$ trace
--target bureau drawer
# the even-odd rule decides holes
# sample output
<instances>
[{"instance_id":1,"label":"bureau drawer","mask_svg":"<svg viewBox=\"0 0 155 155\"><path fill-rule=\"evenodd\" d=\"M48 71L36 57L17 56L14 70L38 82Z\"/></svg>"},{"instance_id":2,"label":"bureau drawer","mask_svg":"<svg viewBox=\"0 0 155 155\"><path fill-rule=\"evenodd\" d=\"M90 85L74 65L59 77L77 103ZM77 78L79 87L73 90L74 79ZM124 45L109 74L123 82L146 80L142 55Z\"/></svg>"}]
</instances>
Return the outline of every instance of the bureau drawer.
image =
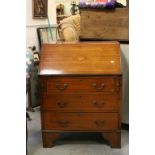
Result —
<instances>
[{"instance_id":1,"label":"bureau drawer","mask_svg":"<svg viewBox=\"0 0 155 155\"><path fill-rule=\"evenodd\" d=\"M62 78L55 78L47 79L47 95L51 95L51 93L73 93L90 92L106 92L110 93L114 92L115 86L115 79L112 77L92 77L94 78L90 77L91 78L87 77L87 78L82 77L76 78L78 77L64 77Z\"/></svg>"},{"instance_id":2,"label":"bureau drawer","mask_svg":"<svg viewBox=\"0 0 155 155\"><path fill-rule=\"evenodd\" d=\"M42 106L44 110L50 110L69 111L89 111L93 112L112 111L118 111L119 107L119 99L118 95L114 94L112 95L108 94L104 95L101 93L94 93L92 94L54 94L50 96L52 97L45 97L43 100L43 104Z\"/></svg>"},{"instance_id":3,"label":"bureau drawer","mask_svg":"<svg viewBox=\"0 0 155 155\"><path fill-rule=\"evenodd\" d=\"M118 113L61 113L55 112L47 111L43 113L43 129L46 130L81 130L85 131L94 130L114 130L119 128L119 117Z\"/></svg>"}]
</instances>

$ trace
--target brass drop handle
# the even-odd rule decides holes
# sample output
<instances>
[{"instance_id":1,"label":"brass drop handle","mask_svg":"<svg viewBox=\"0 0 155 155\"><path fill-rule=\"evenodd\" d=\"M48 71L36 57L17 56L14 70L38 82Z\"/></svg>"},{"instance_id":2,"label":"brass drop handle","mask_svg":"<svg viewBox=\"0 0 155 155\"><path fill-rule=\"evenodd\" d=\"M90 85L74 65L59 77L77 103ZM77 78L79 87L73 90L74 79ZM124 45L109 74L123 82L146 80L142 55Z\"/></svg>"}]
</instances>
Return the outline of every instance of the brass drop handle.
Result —
<instances>
[{"instance_id":1,"label":"brass drop handle","mask_svg":"<svg viewBox=\"0 0 155 155\"><path fill-rule=\"evenodd\" d=\"M66 89L68 86L68 84L66 83L62 85L58 84L56 84L56 88L61 91Z\"/></svg>"},{"instance_id":2,"label":"brass drop handle","mask_svg":"<svg viewBox=\"0 0 155 155\"><path fill-rule=\"evenodd\" d=\"M61 108L65 108L66 107L68 103L66 102L57 102L57 105Z\"/></svg>"},{"instance_id":3,"label":"brass drop handle","mask_svg":"<svg viewBox=\"0 0 155 155\"><path fill-rule=\"evenodd\" d=\"M63 120L65 121L60 121L58 122L61 127L68 127L69 121Z\"/></svg>"},{"instance_id":4,"label":"brass drop handle","mask_svg":"<svg viewBox=\"0 0 155 155\"><path fill-rule=\"evenodd\" d=\"M92 86L97 90L102 90L105 86L104 82L103 84L102 82L100 86L99 86L95 83L93 83Z\"/></svg>"},{"instance_id":5,"label":"brass drop handle","mask_svg":"<svg viewBox=\"0 0 155 155\"><path fill-rule=\"evenodd\" d=\"M106 123L103 121L96 120L94 123L98 126L100 127L104 125Z\"/></svg>"},{"instance_id":6,"label":"brass drop handle","mask_svg":"<svg viewBox=\"0 0 155 155\"><path fill-rule=\"evenodd\" d=\"M98 108L99 106L99 108L104 106L104 102L102 101L98 102L100 101L97 102L96 100L93 100L92 103L96 105Z\"/></svg>"}]
</instances>

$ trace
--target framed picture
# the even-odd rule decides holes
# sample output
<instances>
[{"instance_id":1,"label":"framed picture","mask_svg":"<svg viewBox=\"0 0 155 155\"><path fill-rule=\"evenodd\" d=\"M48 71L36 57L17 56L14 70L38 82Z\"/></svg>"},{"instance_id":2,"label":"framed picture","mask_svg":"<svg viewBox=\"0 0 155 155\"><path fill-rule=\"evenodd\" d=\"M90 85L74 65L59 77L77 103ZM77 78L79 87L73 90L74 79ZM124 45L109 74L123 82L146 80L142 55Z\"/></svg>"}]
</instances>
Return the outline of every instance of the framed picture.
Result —
<instances>
[{"instance_id":1,"label":"framed picture","mask_svg":"<svg viewBox=\"0 0 155 155\"><path fill-rule=\"evenodd\" d=\"M32 4L33 8L32 6L33 10L32 9L33 13L33 18L36 19L43 19L47 18L48 14L47 16L48 8L48 0L32 0Z\"/></svg>"},{"instance_id":2,"label":"framed picture","mask_svg":"<svg viewBox=\"0 0 155 155\"><path fill-rule=\"evenodd\" d=\"M38 27L37 29L37 33L39 44L40 49L42 45L42 44L47 43L55 43L56 41L56 26L51 26L53 27Z\"/></svg>"}]
</instances>

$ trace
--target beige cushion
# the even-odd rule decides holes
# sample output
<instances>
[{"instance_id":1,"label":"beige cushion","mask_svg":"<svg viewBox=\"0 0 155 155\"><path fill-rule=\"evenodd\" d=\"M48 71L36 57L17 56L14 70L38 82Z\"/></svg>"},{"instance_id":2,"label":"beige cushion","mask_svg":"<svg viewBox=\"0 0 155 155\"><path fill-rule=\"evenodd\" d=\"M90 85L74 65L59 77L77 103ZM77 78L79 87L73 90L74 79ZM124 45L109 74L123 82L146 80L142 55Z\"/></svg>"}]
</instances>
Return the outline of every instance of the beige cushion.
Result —
<instances>
[{"instance_id":1,"label":"beige cushion","mask_svg":"<svg viewBox=\"0 0 155 155\"><path fill-rule=\"evenodd\" d=\"M74 15L64 19L60 22L61 28L62 40L68 42L76 41L79 40L80 28L80 15L78 14L76 15Z\"/></svg>"}]
</instances>

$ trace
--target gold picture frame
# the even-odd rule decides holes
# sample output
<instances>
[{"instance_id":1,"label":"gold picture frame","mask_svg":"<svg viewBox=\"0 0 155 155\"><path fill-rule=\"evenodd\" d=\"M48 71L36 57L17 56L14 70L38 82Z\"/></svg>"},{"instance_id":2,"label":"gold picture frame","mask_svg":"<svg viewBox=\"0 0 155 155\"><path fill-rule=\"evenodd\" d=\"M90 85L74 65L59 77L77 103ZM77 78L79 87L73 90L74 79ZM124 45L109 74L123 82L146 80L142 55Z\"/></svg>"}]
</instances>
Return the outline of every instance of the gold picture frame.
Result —
<instances>
[{"instance_id":1,"label":"gold picture frame","mask_svg":"<svg viewBox=\"0 0 155 155\"><path fill-rule=\"evenodd\" d=\"M33 8L32 6L33 10L32 9L33 12L33 18L36 19L46 19L48 16L48 0L32 0L32 4Z\"/></svg>"}]
</instances>

